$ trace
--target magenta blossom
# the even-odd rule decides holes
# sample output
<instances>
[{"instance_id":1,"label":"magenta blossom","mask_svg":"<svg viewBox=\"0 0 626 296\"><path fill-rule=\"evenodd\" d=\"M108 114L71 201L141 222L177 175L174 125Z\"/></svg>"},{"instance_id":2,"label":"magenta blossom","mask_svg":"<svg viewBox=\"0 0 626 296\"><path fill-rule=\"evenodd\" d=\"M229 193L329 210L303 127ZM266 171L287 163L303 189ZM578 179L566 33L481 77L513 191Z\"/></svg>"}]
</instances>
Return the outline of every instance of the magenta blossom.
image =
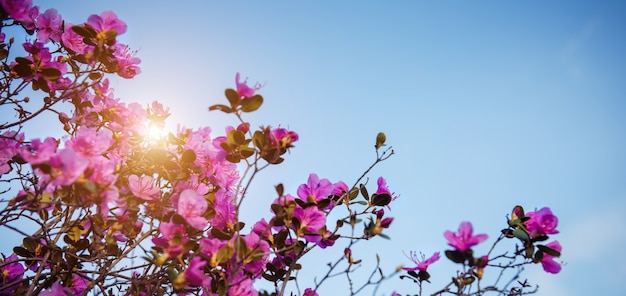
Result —
<instances>
[{"instance_id":1,"label":"magenta blossom","mask_svg":"<svg viewBox=\"0 0 626 296\"><path fill-rule=\"evenodd\" d=\"M98 37L103 36L110 31L115 31L118 36L126 32L127 27L125 22L119 19L115 13L111 11L106 11L98 15L91 15L88 19L87 24L91 27L98 32Z\"/></svg>"},{"instance_id":2,"label":"magenta blossom","mask_svg":"<svg viewBox=\"0 0 626 296\"><path fill-rule=\"evenodd\" d=\"M248 98L253 96L257 90L259 90L262 86L258 83L251 87L247 85L247 81L240 82L240 75L237 71L236 76L236 86L238 94L243 97Z\"/></svg>"},{"instance_id":3,"label":"magenta blossom","mask_svg":"<svg viewBox=\"0 0 626 296\"><path fill-rule=\"evenodd\" d=\"M52 184L57 185L66 186L71 184L77 180L83 173L89 164L89 160L80 156L71 148L67 148L60 151L51 157L49 163L53 180Z\"/></svg>"},{"instance_id":4,"label":"magenta blossom","mask_svg":"<svg viewBox=\"0 0 626 296\"><path fill-rule=\"evenodd\" d=\"M128 178L129 188L134 195L145 200L150 201L154 201L159 199L161 191L159 187L155 185L153 177L145 175L140 177L136 175L130 175Z\"/></svg>"},{"instance_id":5,"label":"magenta blossom","mask_svg":"<svg viewBox=\"0 0 626 296\"><path fill-rule=\"evenodd\" d=\"M445 238L450 242L448 244L453 247L458 251L463 252L480 243L486 240L489 237L485 234L473 235L473 228L471 222L462 222L459 227L458 234L456 234L450 231L446 231L444 234Z\"/></svg>"},{"instance_id":6,"label":"magenta blossom","mask_svg":"<svg viewBox=\"0 0 626 296\"><path fill-rule=\"evenodd\" d=\"M39 6L34 6L33 8L32 0L2 0L0 3L5 11L15 20L22 23L23 26L28 30L35 30L35 19L39 14Z\"/></svg>"},{"instance_id":7,"label":"magenta blossom","mask_svg":"<svg viewBox=\"0 0 626 296\"><path fill-rule=\"evenodd\" d=\"M8 257L4 258L4 254L0 259L0 288L5 289L4 291L8 293L20 287L18 280L22 279L25 269L23 265L18 261L18 257L14 254ZM13 283L13 286L7 286Z\"/></svg>"},{"instance_id":8,"label":"magenta blossom","mask_svg":"<svg viewBox=\"0 0 626 296\"><path fill-rule=\"evenodd\" d=\"M18 151L21 157L26 161L33 165L40 164L45 162L49 160L51 156L55 153L57 148L57 144L56 139L49 137L42 142L40 139L33 139L30 144L24 145L19 147Z\"/></svg>"},{"instance_id":9,"label":"magenta blossom","mask_svg":"<svg viewBox=\"0 0 626 296\"><path fill-rule=\"evenodd\" d=\"M311 206L304 209L298 207L294 209L293 214L293 218L297 218L300 223L298 231L299 236L306 234L313 233L318 233L320 229L324 227L326 223L326 217L323 212L319 210L316 206Z\"/></svg>"},{"instance_id":10,"label":"magenta blossom","mask_svg":"<svg viewBox=\"0 0 626 296\"><path fill-rule=\"evenodd\" d=\"M317 292L314 290L310 288L306 288L308 289L305 289L303 296L319 296Z\"/></svg>"},{"instance_id":11,"label":"magenta blossom","mask_svg":"<svg viewBox=\"0 0 626 296\"><path fill-rule=\"evenodd\" d=\"M191 189L185 189L180 195L178 200L177 209L177 213L183 217L192 227L199 230L203 230L208 224L208 220L202 216L207 209L208 205L207 200L201 195Z\"/></svg>"},{"instance_id":12,"label":"magenta blossom","mask_svg":"<svg viewBox=\"0 0 626 296\"><path fill-rule=\"evenodd\" d=\"M542 235L557 234L559 230L555 230L558 224L558 219L551 211L549 207L545 207L537 211L525 213L527 214L525 215L531 219L525 222L527 229L531 234L534 237Z\"/></svg>"},{"instance_id":13,"label":"magenta blossom","mask_svg":"<svg viewBox=\"0 0 626 296\"><path fill-rule=\"evenodd\" d=\"M62 18L56 9L50 8L43 13L39 15L36 22L37 29L37 39L42 42L46 43L50 40L57 42L61 41L62 27Z\"/></svg>"},{"instance_id":14,"label":"magenta blossom","mask_svg":"<svg viewBox=\"0 0 626 296\"><path fill-rule=\"evenodd\" d=\"M188 268L184 271L184 277L187 282L191 287L195 287L202 286L204 282L209 280L208 276L204 273L203 268L208 263L203 260L198 256L195 256L190 260Z\"/></svg>"},{"instance_id":15,"label":"magenta blossom","mask_svg":"<svg viewBox=\"0 0 626 296\"><path fill-rule=\"evenodd\" d=\"M554 260L555 256L549 255L551 254L544 253L541 262L543 268L546 272L554 274L560 272L561 268L561 264L560 264ZM546 246L559 252L561 252L562 248L562 247L558 241L554 241L552 242L547 244Z\"/></svg>"},{"instance_id":16,"label":"magenta blossom","mask_svg":"<svg viewBox=\"0 0 626 296\"><path fill-rule=\"evenodd\" d=\"M429 265L439 260L440 258L440 254L439 252L435 252L430 258L426 259L424 255L422 253L421 259L422 260L420 260L415 252L411 251L409 256L405 254L412 262L416 264L416 266L411 268L405 267L403 267L403 270L410 271L420 270L421 271L426 271Z\"/></svg>"},{"instance_id":17,"label":"magenta blossom","mask_svg":"<svg viewBox=\"0 0 626 296\"><path fill-rule=\"evenodd\" d=\"M313 173L309 175L307 184L302 184L298 187L297 192L298 196L303 200L310 202L318 202L323 199L327 198L329 194L333 191L333 184L327 179L321 179L315 174Z\"/></svg>"},{"instance_id":18,"label":"magenta blossom","mask_svg":"<svg viewBox=\"0 0 626 296\"><path fill-rule=\"evenodd\" d=\"M379 177L377 181L378 188L375 194L379 195L382 194L387 194L391 196L392 194L389 189L386 183L386 181L383 177Z\"/></svg>"}]
</instances>

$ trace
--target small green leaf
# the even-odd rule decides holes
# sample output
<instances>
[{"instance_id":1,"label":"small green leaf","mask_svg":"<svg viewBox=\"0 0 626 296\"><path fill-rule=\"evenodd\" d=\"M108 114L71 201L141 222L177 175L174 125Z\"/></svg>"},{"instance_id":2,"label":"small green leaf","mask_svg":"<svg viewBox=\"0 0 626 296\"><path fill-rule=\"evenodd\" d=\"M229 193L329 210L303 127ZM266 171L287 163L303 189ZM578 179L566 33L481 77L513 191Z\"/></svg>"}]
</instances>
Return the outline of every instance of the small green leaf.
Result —
<instances>
[{"instance_id":1,"label":"small green leaf","mask_svg":"<svg viewBox=\"0 0 626 296\"><path fill-rule=\"evenodd\" d=\"M372 195L371 202L373 205L380 206L385 206L389 204L391 202L392 198L389 194L385 193L381 194L376 194Z\"/></svg>"},{"instance_id":2,"label":"small green leaf","mask_svg":"<svg viewBox=\"0 0 626 296\"><path fill-rule=\"evenodd\" d=\"M190 163L196 160L196 155L194 151L189 149L184 151L181 157L181 161L183 162Z\"/></svg>"},{"instance_id":3,"label":"small green leaf","mask_svg":"<svg viewBox=\"0 0 626 296\"><path fill-rule=\"evenodd\" d=\"M46 80L50 81L54 81L58 80L61 76L62 73L61 73L59 69L55 68L45 68L41 70L41 73Z\"/></svg>"},{"instance_id":4,"label":"small green leaf","mask_svg":"<svg viewBox=\"0 0 626 296\"><path fill-rule=\"evenodd\" d=\"M220 111L227 113L233 113L234 111L233 109L225 105L221 104L217 104L209 107L209 111L219 110Z\"/></svg>"},{"instance_id":5,"label":"small green leaf","mask_svg":"<svg viewBox=\"0 0 626 296\"><path fill-rule=\"evenodd\" d=\"M237 105L238 106L241 99L241 98L237 92L233 89L229 89L231 88L225 90L225 95L229 102L232 108L235 109Z\"/></svg>"},{"instance_id":6,"label":"small green leaf","mask_svg":"<svg viewBox=\"0 0 626 296\"><path fill-rule=\"evenodd\" d=\"M262 105L263 101L263 100L262 96L258 95L257 95L252 96L252 97L244 99L241 103L241 110L244 112L252 112L258 109Z\"/></svg>"},{"instance_id":7,"label":"small green leaf","mask_svg":"<svg viewBox=\"0 0 626 296\"><path fill-rule=\"evenodd\" d=\"M445 253L447 258L456 263L457 263L461 264L465 262L465 256L462 252L454 250L446 250Z\"/></svg>"},{"instance_id":8,"label":"small green leaf","mask_svg":"<svg viewBox=\"0 0 626 296\"><path fill-rule=\"evenodd\" d=\"M515 229L512 234L519 239L523 241L530 241L530 239L529 234L525 231L521 229Z\"/></svg>"}]
</instances>

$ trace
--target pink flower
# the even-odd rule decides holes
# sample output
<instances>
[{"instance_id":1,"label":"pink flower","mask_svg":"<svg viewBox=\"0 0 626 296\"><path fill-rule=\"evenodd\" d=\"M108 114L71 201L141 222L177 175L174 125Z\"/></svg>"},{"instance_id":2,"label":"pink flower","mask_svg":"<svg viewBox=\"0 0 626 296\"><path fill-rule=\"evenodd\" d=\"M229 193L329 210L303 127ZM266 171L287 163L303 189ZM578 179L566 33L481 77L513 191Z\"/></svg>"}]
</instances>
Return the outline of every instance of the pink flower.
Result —
<instances>
[{"instance_id":1,"label":"pink flower","mask_svg":"<svg viewBox=\"0 0 626 296\"><path fill-rule=\"evenodd\" d=\"M83 173L89 164L89 160L80 156L71 148L67 148L58 152L50 158L49 164L51 168L51 175L53 179L52 185L68 186L77 180Z\"/></svg>"},{"instance_id":2,"label":"pink flower","mask_svg":"<svg viewBox=\"0 0 626 296\"><path fill-rule=\"evenodd\" d=\"M556 230L558 223L558 219L551 211L547 206L535 212L529 212L525 214L531 219L525 222L527 229L533 237L550 234L556 234L560 232Z\"/></svg>"},{"instance_id":3,"label":"pink flower","mask_svg":"<svg viewBox=\"0 0 626 296\"><path fill-rule=\"evenodd\" d=\"M64 46L75 52L79 54L85 54L90 51L93 50L93 46L88 45L84 43L83 37L78 34L71 29L74 25L70 23L66 22L64 30L61 36L61 39Z\"/></svg>"},{"instance_id":4,"label":"pink flower","mask_svg":"<svg viewBox=\"0 0 626 296\"><path fill-rule=\"evenodd\" d=\"M36 22L37 28L37 39L43 43L47 43L50 39L57 42L61 41L62 27L62 17L55 8L49 8L44 13L39 15Z\"/></svg>"},{"instance_id":5,"label":"pink flower","mask_svg":"<svg viewBox=\"0 0 626 296\"><path fill-rule=\"evenodd\" d=\"M392 194L389 189L386 183L386 181L383 177L379 177L377 181L378 188L375 194L379 195L382 194L387 194L391 196Z\"/></svg>"},{"instance_id":6,"label":"pink flower","mask_svg":"<svg viewBox=\"0 0 626 296\"><path fill-rule=\"evenodd\" d=\"M6 286L21 279L22 280L25 269L23 265L18 261L18 257L14 254L10 256L5 258L3 254L1 259L0 257L0 288L5 292L11 294L10 292L20 287L19 281L12 286Z\"/></svg>"},{"instance_id":7,"label":"pink flower","mask_svg":"<svg viewBox=\"0 0 626 296\"><path fill-rule=\"evenodd\" d=\"M185 230L183 225L170 222L161 222L159 226L159 230L162 236L158 237L153 237L152 240L154 244L165 249L165 253L168 258L173 258L177 256L185 250L183 246L188 240Z\"/></svg>"},{"instance_id":8,"label":"pink flower","mask_svg":"<svg viewBox=\"0 0 626 296\"><path fill-rule=\"evenodd\" d=\"M114 53L115 59L118 65L117 70L118 76L129 79L141 73L141 70L138 64L141 63L141 59L136 57L136 51L131 52L128 46L119 44L115 46L115 51Z\"/></svg>"},{"instance_id":9,"label":"pink flower","mask_svg":"<svg viewBox=\"0 0 626 296\"><path fill-rule=\"evenodd\" d=\"M327 198L329 194L333 191L333 184L327 179L321 179L315 174L310 174L308 180L307 184L303 184L298 187L297 192L298 196L302 199L306 201L311 201L318 202L323 199Z\"/></svg>"},{"instance_id":10,"label":"pink flower","mask_svg":"<svg viewBox=\"0 0 626 296\"><path fill-rule=\"evenodd\" d=\"M255 84L255 86L251 87L247 86L247 81L240 82L240 75L237 71L236 76L236 86L238 94L243 97L248 98L253 96L257 90L258 90L262 87L259 83Z\"/></svg>"},{"instance_id":11,"label":"pink flower","mask_svg":"<svg viewBox=\"0 0 626 296\"><path fill-rule=\"evenodd\" d=\"M299 137L297 133L288 130L284 128L275 128L270 131L270 140L273 146L278 147L283 149L287 149L293 147L292 143L298 141Z\"/></svg>"},{"instance_id":12,"label":"pink flower","mask_svg":"<svg viewBox=\"0 0 626 296\"><path fill-rule=\"evenodd\" d=\"M4 174L10 171L11 169L10 163L13 157L17 154L20 147L20 142L23 141L24 135L22 134L18 134L14 131L6 131L0 135L0 175Z\"/></svg>"},{"instance_id":13,"label":"pink flower","mask_svg":"<svg viewBox=\"0 0 626 296\"><path fill-rule=\"evenodd\" d=\"M31 141L31 143L20 147L18 150L20 155L24 160L33 165L40 164L45 162L49 160L51 156L55 153L57 148L57 144L56 139L48 136L42 143L40 139L35 139Z\"/></svg>"},{"instance_id":14,"label":"pink flower","mask_svg":"<svg viewBox=\"0 0 626 296\"><path fill-rule=\"evenodd\" d=\"M555 256L549 255L551 254L544 253L541 262L543 268L546 272L554 274L560 272L561 268L561 264L560 264L554 260ZM554 241L552 242L547 244L546 246L559 252L561 252L562 248L562 247L558 241Z\"/></svg>"},{"instance_id":15,"label":"pink flower","mask_svg":"<svg viewBox=\"0 0 626 296\"><path fill-rule=\"evenodd\" d=\"M473 235L473 228L471 222L462 222L459 227L458 231L458 235L450 231L446 231L444 234L445 238L450 242L448 244L453 247L458 251L463 252L480 243L486 240L489 237L485 234Z\"/></svg>"},{"instance_id":16,"label":"pink flower","mask_svg":"<svg viewBox=\"0 0 626 296\"><path fill-rule=\"evenodd\" d=\"M404 267L403 270L412 271L418 270L422 271L426 271L429 265L439 260L440 258L440 254L439 252L435 252L430 258L426 259L425 258L423 254L421 260L418 258L416 253L412 251L411 250L410 255L406 255L412 262L416 264L416 267L410 268Z\"/></svg>"},{"instance_id":17,"label":"pink flower","mask_svg":"<svg viewBox=\"0 0 626 296\"><path fill-rule=\"evenodd\" d=\"M155 185L153 177L145 175L140 177L136 175L130 175L128 178L129 188L134 195L145 200L150 201L154 201L159 199L161 191L159 187Z\"/></svg>"},{"instance_id":18,"label":"pink flower","mask_svg":"<svg viewBox=\"0 0 626 296\"><path fill-rule=\"evenodd\" d=\"M111 11L106 11L98 15L91 15L88 19L87 24L99 33L98 35L104 35L104 33L111 31L115 31L119 35L125 33L127 28L126 24L122 20L118 19L117 15Z\"/></svg>"},{"instance_id":19,"label":"pink flower","mask_svg":"<svg viewBox=\"0 0 626 296\"><path fill-rule=\"evenodd\" d=\"M50 289L45 291L38 295L45 296L63 296L72 295L72 291L65 287L63 287L58 281L54 283Z\"/></svg>"},{"instance_id":20,"label":"pink flower","mask_svg":"<svg viewBox=\"0 0 626 296\"><path fill-rule=\"evenodd\" d=\"M310 288L306 288L308 289L305 289L303 296L319 296L317 292L314 290Z\"/></svg>"},{"instance_id":21,"label":"pink flower","mask_svg":"<svg viewBox=\"0 0 626 296\"><path fill-rule=\"evenodd\" d=\"M190 260L188 268L184 271L184 277L187 282L191 287L195 287L202 286L204 282L208 280L208 276L204 273L203 268L207 263L206 261L202 260L199 256L195 256Z\"/></svg>"},{"instance_id":22,"label":"pink flower","mask_svg":"<svg viewBox=\"0 0 626 296\"><path fill-rule=\"evenodd\" d=\"M66 146L71 148L82 156L86 157L101 156L112 146L114 142L111 130L104 128L99 129L95 128L81 127L72 138L71 138L66 142Z\"/></svg>"},{"instance_id":23,"label":"pink flower","mask_svg":"<svg viewBox=\"0 0 626 296\"><path fill-rule=\"evenodd\" d=\"M177 213L183 217L192 227L199 230L203 230L208 224L208 220L202 216L208 208L208 204L206 199L201 195L191 189L185 189L180 195L178 200L177 209Z\"/></svg>"},{"instance_id":24,"label":"pink flower","mask_svg":"<svg viewBox=\"0 0 626 296\"><path fill-rule=\"evenodd\" d=\"M32 0L2 0L0 3L5 11L14 19L19 22L28 30L34 30L35 28L34 20L39 13L38 6L33 7Z\"/></svg>"},{"instance_id":25,"label":"pink flower","mask_svg":"<svg viewBox=\"0 0 626 296\"><path fill-rule=\"evenodd\" d=\"M326 218L323 212L322 212L315 206L310 206L305 209L298 207L294 209L293 214L293 218L298 219L299 223L298 235L308 234L312 233L314 234L319 233L319 230L325 226L326 222Z\"/></svg>"},{"instance_id":26,"label":"pink flower","mask_svg":"<svg viewBox=\"0 0 626 296\"><path fill-rule=\"evenodd\" d=\"M214 195L213 207L215 211L215 215L210 221L211 225L217 228L222 229L228 226L231 226L237 223L237 216L235 204L231 194L227 192L221 187Z\"/></svg>"}]
</instances>

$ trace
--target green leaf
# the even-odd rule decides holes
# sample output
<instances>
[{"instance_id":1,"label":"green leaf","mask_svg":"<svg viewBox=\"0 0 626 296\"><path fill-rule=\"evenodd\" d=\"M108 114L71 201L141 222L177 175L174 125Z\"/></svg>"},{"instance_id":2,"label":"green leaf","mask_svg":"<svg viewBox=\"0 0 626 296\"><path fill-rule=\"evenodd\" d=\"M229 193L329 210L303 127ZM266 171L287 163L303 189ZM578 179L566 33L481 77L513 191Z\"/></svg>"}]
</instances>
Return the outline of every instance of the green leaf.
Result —
<instances>
[{"instance_id":1,"label":"green leaf","mask_svg":"<svg viewBox=\"0 0 626 296\"><path fill-rule=\"evenodd\" d=\"M446 250L445 253L447 258L456 263L457 263L461 264L465 262L465 256L462 252L454 250Z\"/></svg>"},{"instance_id":2,"label":"green leaf","mask_svg":"<svg viewBox=\"0 0 626 296\"><path fill-rule=\"evenodd\" d=\"M554 257L560 257L561 253L559 251L552 248L548 247L544 245L537 245L537 248L541 251Z\"/></svg>"},{"instance_id":3,"label":"green leaf","mask_svg":"<svg viewBox=\"0 0 626 296\"><path fill-rule=\"evenodd\" d=\"M529 234L525 231L521 229L515 229L512 234L519 239L523 241L530 241L530 239Z\"/></svg>"},{"instance_id":4,"label":"green leaf","mask_svg":"<svg viewBox=\"0 0 626 296\"><path fill-rule=\"evenodd\" d=\"M244 99L241 103L241 110L244 112L252 112L258 109L262 105L263 101L263 100L262 96L258 95L257 95L252 96L252 97Z\"/></svg>"},{"instance_id":5,"label":"green leaf","mask_svg":"<svg viewBox=\"0 0 626 296\"><path fill-rule=\"evenodd\" d=\"M237 92L233 89L228 88L228 89L225 90L225 95L229 102L232 108L235 109L237 105L238 106L241 99L241 98Z\"/></svg>"},{"instance_id":6,"label":"green leaf","mask_svg":"<svg viewBox=\"0 0 626 296\"><path fill-rule=\"evenodd\" d=\"M61 73L59 69L55 68L45 68L41 70L41 73L46 80L50 81L54 81L58 80L61 76L62 73Z\"/></svg>"},{"instance_id":7,"label":"green leaf","mask_svg":"<svg viewBox=\"0 0 626 296\"><path fill-rule=\"evenodd\" d=\"M381 194L376 194L372 195L371 202L373 205L380 206L385 206L389 204L391 202L392 198L389 194L385 193Z\"/></svg>"},{"instance_id":8,"label":"green leaf","mask_svg":"<svg viewBox=\"0 0 626 296\"><path fill-rule=\"evenodd\" d=\"M31 252L26 249L22 247L17 246L13 248L13 252L17 255L21 257L25 257L27 258L32 256Z\"/></svg>"},{"instance_id":9,"label":"green leaf","mask_svg":"<svg viewBox=\"0 0 626 296\"><path fill-rule=\"evenodd\" d=\"M83 37L90 38L92 38L96 37L97 33L94 29L89 26L72 26L71 29L77 34Z\"/></svg>"},{"instance_id":10,"label":"green leaf","mask_svg":"<svg viewBox=\"0 0 626 296\"><path fill-rule=\"evenodd\" d=\"M278 195L278 197L282 197L284 193L284 185L281 183L279 183L279 184L275 186L275 189Z\"/></svg>"},{"instance_id":11,"label":"green leaf","mask_svg":"<svg viewBox=\"0 0 626 296\"><path fill-rule=\"evenodd\" d=\"M189 149L184 151L181 157L181 161L184 162L190 163L196 160L196 155L194 151Z\"/></svg>"},{"instance_id":12,"label":"green leaf","mask_svg":"<svg viewBox=\"0 0 626 296\"><path fill-rule=\"evenodd\" d=\"M360 184L360 192L362 196L363 196L365 200L369 202L370 201L370 197L367 190L366 186L362 184Z\"/></svg>"},{"instance_id":13,"label":"green leaf","mask_svg":"<svg viewBox=\"0 0 626 296\"><path fill-rule=\"evenodd\" d=\"M233 113L234 111L233 109L225 105L221 104L217 104L209 107L209 111L219 110L220 111L224 112L228 114L229 113Z\"/></svg>"},{"instance_id":14,"label":"green leaf","mask_svg":"<svg viewBox=\"0 0 626 296\"><path fill-rule=\"evenodd\" d=\"M210 232L213 237L226 241L226 240L230 240L232 236L229 234L219 229L214 227L213 229L212 227Z\"/></svg>"}]
</instances>

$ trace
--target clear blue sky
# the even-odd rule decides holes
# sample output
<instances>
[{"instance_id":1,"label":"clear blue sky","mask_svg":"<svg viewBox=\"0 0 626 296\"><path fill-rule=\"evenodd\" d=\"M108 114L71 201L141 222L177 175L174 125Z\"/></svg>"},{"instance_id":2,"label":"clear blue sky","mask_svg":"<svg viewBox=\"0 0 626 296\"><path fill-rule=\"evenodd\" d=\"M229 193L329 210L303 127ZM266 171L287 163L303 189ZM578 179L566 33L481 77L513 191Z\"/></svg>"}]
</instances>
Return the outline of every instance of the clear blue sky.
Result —
<instances>
[{"instance_id":1,"label":"clear blue sky","mask_svg":"<svg viewBox=\"0 0 626 296\"><path fill-rule=\"evenodd\" d=\"M257 181L244 214L251 219L270 216L268 204L274 198L273 185L281 181L292 194L312 171L332 181L343 180L351 184L374 158L372 146L377 131L384 131L397 154L374 170L372 177L385 176L391 189L401 195L390 212L396 218L389 233L391 240L375 239L355 250L355 256L371 261L378 252L387 272L401 264L410 264L401 251L417 250L427 254L448 248L442 232L456 229L462 220L472 221L476 230L495 239L511 208L518 203L529 210L549 206L560 219L561 234L554 236L562 243L564 267L560 275L546 275L538 265L524 272L531 282L541 285L538 295L615 295L623 293L626 259L621 253L626 247L626 119L626 2L620 1L56 1L55 5L67 21L81 23L91 14L113 9L129 26L122 40L140 51L143 73L131 81L115 82L116 95L127 101L149 102L156 99L172 107L171 125L179 123L189 127L212 126L216 136L234 119L207 111L207 106L224 101L223 89L234 86L235 72L264 83L265 106L248 119L254 124L283 125L300 133L301 139L283 165L269 169ZM456 266L444 259L432 266L432 292L453 275ZM418 292L406 281L395 280L385 282L377 292L388 296L393 289L403 293ZM335 259L344 247L339 243L330 257L321 252L304 266L324 270L324 263ZM301 274L300 288L310 286L311 274ZM320 292L336 296L339 285ZM483 244L475 252L486 252L489 244ZM50 4L34 1L45 8Z\"/></svg>"}]
</instances>

